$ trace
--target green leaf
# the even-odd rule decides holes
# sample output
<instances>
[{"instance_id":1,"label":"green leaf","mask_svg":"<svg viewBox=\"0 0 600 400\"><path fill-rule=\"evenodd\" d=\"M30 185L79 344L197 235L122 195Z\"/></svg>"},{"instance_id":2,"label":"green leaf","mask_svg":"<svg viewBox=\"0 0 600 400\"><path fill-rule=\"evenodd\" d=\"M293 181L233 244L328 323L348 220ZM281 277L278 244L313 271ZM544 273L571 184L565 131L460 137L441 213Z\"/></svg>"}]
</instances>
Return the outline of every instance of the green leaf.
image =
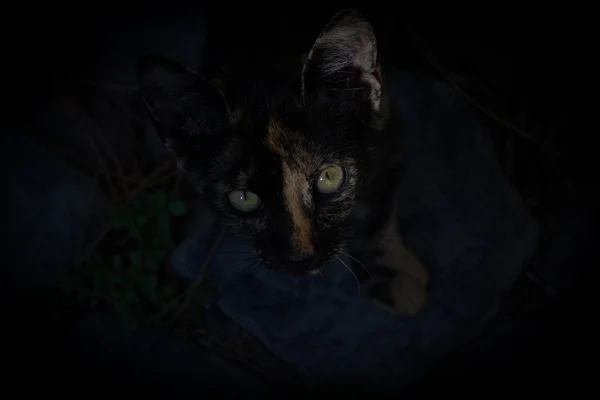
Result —
<instances>
[{"instance_id":1,"label":"green leaf","mask_svg":"<svg viewBox=\"0 0 600 400\"><path fill-rule=\"evenodd\" d=\"M154 209L154 196L147 192L142 192L137 198L136 200L139 201L140 205L140 210L151 214L151 210Z\"/></svg>"},{"instance_id":2,"label":"green leaf","mask_svg":"<svg viewBox=\"0 0 600 400\"><path fill-rule=\"evenodd\" d=\"M147 216L143 215L139 215L136 219L137 224L141 227L145 226L148 221L148 220Z\"/></svg>"},{"instance_id":3,"label":"green leaf","mask_svg":"<svg viewBox=\"0 0 600 400\"><path fill-rule=\"evenodd\" d=\"M105 279L110 282L113 286L119 283L121 283L121 275L119 271L113 268L104 268Z\"/></svg>"},{"instance_id":4,"label":"green leaf","mask_svg":"<svg viewBox=\"0 0 600 400\"><path fill-rule=\"evenodd\" d=\"M163 190L158 190L153 193L153 198L155 207L160 209L165 207L167 204L167 195L165 191Z\"/></svg>"},{"instance_id":5,"label":"green leaf","mask_svg":"<svg viewBox=\"0 0 600 400\"><path fill-rule=\"evenodd\" d=\"M103 285L103 281L100 279L95 279L92 281L92 285L91 287L94 292L102 292L104 288Z\"/></svg>"},{"instance_id":6,"label":"green leaf","mask_svg":"<svg viewBox=\"0 0 600 400\"><path fill-rule=\"evenodd\" d=\"M170 239L171 237L171 226L170 224L171 220L170 216L168 212L164 212L160 214L159 214L157 218L157 229L160 235L165 239Z\"/></svg>"},{"instance_id":7,"label":"green leaf","mask_svg":"<svg viewBox=\"0 0 600 400\"><path fill-rule=\"evenodd\" d=\"M125 300L130 304L134 304L138 302L139 301L139 297L137 293L130 291L125 294Z\"/></svg>"},{"instance_id":8,"label":"green leaf","mask_svg":"<svg viewBox=\"0 0 600 400\"><path fill-rule=\"evenodd\" d=\"M123 282L129 287L134 283L138 281L139 281L141 274L142 276L142 271L140 267L136 267L133 263L129 265L132 267L124 270L122 274L123 278Z\"/></svg>"},{"instance_id":9,"label":"green leaf","mask_svg":"<svg viewBox=\"0 0 600 400\"><path fill-rule=\"evenodd\" d=\"M162 237L158 236L153 236L151 240L149 241L152 248L160 248L162 247L164 243L164 239Z\"/></svg>"},{"instance_id":10,"label":"green leaf","mask_svg":"<svg viewBox=\"0 0 600 400\"><path fill-rule=\"evenodd\" d=\"M168 283L160 287L161 296L166 300L170 300L177 296L179 294L176 286L172 283Z\"/></svg>"},{"instance_id":11,"label":"green leaf","mask_svg":"<svg viewBox=\"0 0 600 400\"><path fill-rule=\"evenodd\" d=\"M122 205L116 207L113 211L113 220L112 225L114 229L121 229L126 227L130 222L132 218L132 214L127 206Z\"/></svg>"},{"instance_id":12,"label":"green leaf","mask_svg":"<svg viewBox=\"0 0 600 400\"><path fill-rule=\"evenodd\" d=\"M149 276L140 283L139 290L140 294L144 300L155 303L158 303L158 298L156 289L158 284L158 282L155 276Z\"/></svg>"},{"instance_id":13,"label":"green leaf","mask_svg":"<svg viewBox=\"0 0 600 400\"><path fill-rule=\"evenodd\" d=\"M180 192L179 187L180 186L176 185L170 191L168 195L168 200L171 201L176 200L180 198Z\"/></svg>"},{"instance_id":14,"label":"green leaf","mask_svg":"<svg viewBox=\"0 0 600 400\"><path fill-rule=\"evenodd\" d=\"M138 242L142 242L143 241L143 237L142 233L139 228L135 223L132 222L128 224L128 232L131 237L135 238Z\"/></svg>"},{"instance_id":15,"label":"green leaf","mask_svg":"<svg viewBox=\"0 0 600 400\"><path fill-rule=\"evenodd\" d=\"M90 255L90 260L92 264L97 265L101 265L103 262L102 257L99 253L95 252L92 252Z\"/></svg>"},{"instance_id":16,"label":"green leaf","mask_svg":"<svg viewBox=\"0 0 600 400\"><path fill-rule=\"evenodd\" d=\"M137 268L141 268L142 266L142 257L140 252L138 251L131 251L129 254L129 260L133 266Z\"/></svg>"},{"instance_id":17,"label":"green leaf","mask_svg":"<svg viewBox=\"0 0 600 400\"><path fill-rule=\"evenodd\" d=\"M181 216L185 214L187 210L186 209L186 205L183 201L179 200L175 200L169 203L169 209L170 213L174 216Z\"/></svg>"},{"instance_id":18,"label":"green leaf","mask_svg":"<svg viewBox=\"0 0 600 400\"><path fill-rule=\"evenodd\" d=\"M149 241L145 242L143 247L141 248L143 252L145 260L152 260L157 263L161 263L168 255L168 251L165 248L165 241L159 237L157 241Z\"/></svg>"},{"instance_id":19,"label":"green leaf","mask_svg":"<svg viewBox=\"0 0 600 400\"><path fill-rule=\"evenodd\" d=\"M147 271L154 271L158 270L160 260L157 259L152 255L145 254L144 257L145 263L144 261L144 266Z\"/></svg>"}]
</instances>

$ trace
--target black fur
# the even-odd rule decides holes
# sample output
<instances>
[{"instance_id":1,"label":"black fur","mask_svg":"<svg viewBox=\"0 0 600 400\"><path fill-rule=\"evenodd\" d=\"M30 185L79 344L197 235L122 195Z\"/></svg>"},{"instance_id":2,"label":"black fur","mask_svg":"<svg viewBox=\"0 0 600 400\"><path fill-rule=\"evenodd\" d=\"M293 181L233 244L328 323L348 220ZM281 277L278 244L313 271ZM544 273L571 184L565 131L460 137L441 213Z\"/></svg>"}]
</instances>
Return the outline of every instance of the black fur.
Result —
<instances>
[{"instance_id":1,"label":"black fur","mask_svg":"<svg viewBox=\"0 0 600 400\"><path fill-rule=\"evenodd\" d=\"M393 188L396 182L386 182L385 175L397 167L395 127L389 116L374 107L370 85L360 77L365 73L349 64L338 75L325 79L318 72L320 63L328 58L327 49L316 47L304 70L304 82L301 70L268 69L224 79L221 91L200 76L169 60L153 56L141 61L138 68L138 80L148 107L153 115L162 139L180 161L180 167L195 186L205 192L215 209L236 232L253 240L265 266L293 273L304 274L323 267L342 250L357 224L351 217L358 203L369 213L393 196L393 190L383 190L381 185ZM291 239L295 226L285 201L283 171L284 164L309 183L306 192L312 201L302 203L302 213L310 223L310 242L315 251L309 256L299 258ZM313 185L321 170L330 165L342 165L346 175L342 188L330 195L321 195ZM228 202L227 193L233 190L251 190L262 199L262 207L251 213L241 213ZM278 152L268 145L270 124L277 122L276 141ZM362 21L356 12L348 11L351 22ZM342 13L335 21L345 20ZM374 78L381 79L377 71Z\"/></svg>"}]
</instances>

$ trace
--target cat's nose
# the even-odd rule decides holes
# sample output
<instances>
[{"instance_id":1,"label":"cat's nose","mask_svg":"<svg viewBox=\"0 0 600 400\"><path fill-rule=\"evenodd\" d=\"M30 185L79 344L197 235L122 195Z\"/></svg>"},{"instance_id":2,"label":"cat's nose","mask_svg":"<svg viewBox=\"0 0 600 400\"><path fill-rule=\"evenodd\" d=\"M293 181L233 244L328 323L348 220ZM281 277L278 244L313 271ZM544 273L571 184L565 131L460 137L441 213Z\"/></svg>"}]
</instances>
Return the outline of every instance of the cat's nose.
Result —
<instances>
[{"instance_id":1,"label":"cat's nose","mask_svg":"<svg viewBox=\"0 0 600 400\"><path fill-rule=\"evenodd\" d=\"M290 272L297 273L303 275L314 273L316 271L320 270L321 266L319 257L314 253L296 253L294 254L290 254L283 259L286 260L282 262L282 268Z\"/></svg>"}]
</instances>

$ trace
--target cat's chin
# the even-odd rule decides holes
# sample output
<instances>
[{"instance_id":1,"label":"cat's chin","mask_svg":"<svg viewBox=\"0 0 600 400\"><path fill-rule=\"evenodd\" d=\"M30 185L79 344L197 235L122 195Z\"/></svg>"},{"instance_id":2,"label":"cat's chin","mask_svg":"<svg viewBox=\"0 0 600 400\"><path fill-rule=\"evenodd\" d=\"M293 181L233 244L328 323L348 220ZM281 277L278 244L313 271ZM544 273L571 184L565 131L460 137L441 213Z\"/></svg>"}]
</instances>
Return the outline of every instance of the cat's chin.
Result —
<instances>
[{"instance_id":1,"label":"cat's chin","mask_svg":"<svg viewBox=\"0 0 600 400\"><path fill-rule=\"evenodd\" d=\"M320 274L322 270L322 268L317 268L319 269L316 269L308 271L306 275L308 276L312 276Z\"/></svg>"},{"instance_id":2,"label":"cat's chin","mask_svg":"<svg viewBox=\"0 0 600 400\"><path fill-rule=\"evenodd\" d=\"M287 269L279 269L278 271L286 275L300 278L305 277L311 277L317 275L322 274L322 272L323 268L314 268L316 269L312 269L303 271L291 271Z\"/></svg>"}]
</instances>

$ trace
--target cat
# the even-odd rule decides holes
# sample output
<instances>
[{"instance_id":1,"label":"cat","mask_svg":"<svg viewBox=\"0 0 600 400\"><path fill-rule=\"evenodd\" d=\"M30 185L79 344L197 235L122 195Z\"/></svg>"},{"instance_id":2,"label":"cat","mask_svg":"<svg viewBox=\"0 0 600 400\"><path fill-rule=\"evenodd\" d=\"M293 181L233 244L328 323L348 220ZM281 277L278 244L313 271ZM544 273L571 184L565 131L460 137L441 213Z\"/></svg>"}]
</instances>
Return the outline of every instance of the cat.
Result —
<instances>
[{"instance_id":1,"label":"cat","mask_svg":"<svg viewBox=\"0 0 600 400\"><path fill-rule=\"evenodd\" d=\"M296 275L312 275L331 264L351 242L356 244L363 261L354 253L353 260L370 271L389 270L389 279L375 283L368 295L376 304L397 315L411 316L419 313L427 303L428 271L403 242L396 227L396 193L402 170L401 125L392 111L391 101L383 81L374 29L366 18L356 10L346 9L335 15L318 36L300 68L292 73L286 68L266 68L231 77L225 81L210 81L174 61L155 55L149 55L140 60L137 67L137 77L142 96L156 126L158 134L177 160L179 167L193 186L207 195L214 210L235 233L251 239L264 267Z\"/></svg>"}]
</instances>

